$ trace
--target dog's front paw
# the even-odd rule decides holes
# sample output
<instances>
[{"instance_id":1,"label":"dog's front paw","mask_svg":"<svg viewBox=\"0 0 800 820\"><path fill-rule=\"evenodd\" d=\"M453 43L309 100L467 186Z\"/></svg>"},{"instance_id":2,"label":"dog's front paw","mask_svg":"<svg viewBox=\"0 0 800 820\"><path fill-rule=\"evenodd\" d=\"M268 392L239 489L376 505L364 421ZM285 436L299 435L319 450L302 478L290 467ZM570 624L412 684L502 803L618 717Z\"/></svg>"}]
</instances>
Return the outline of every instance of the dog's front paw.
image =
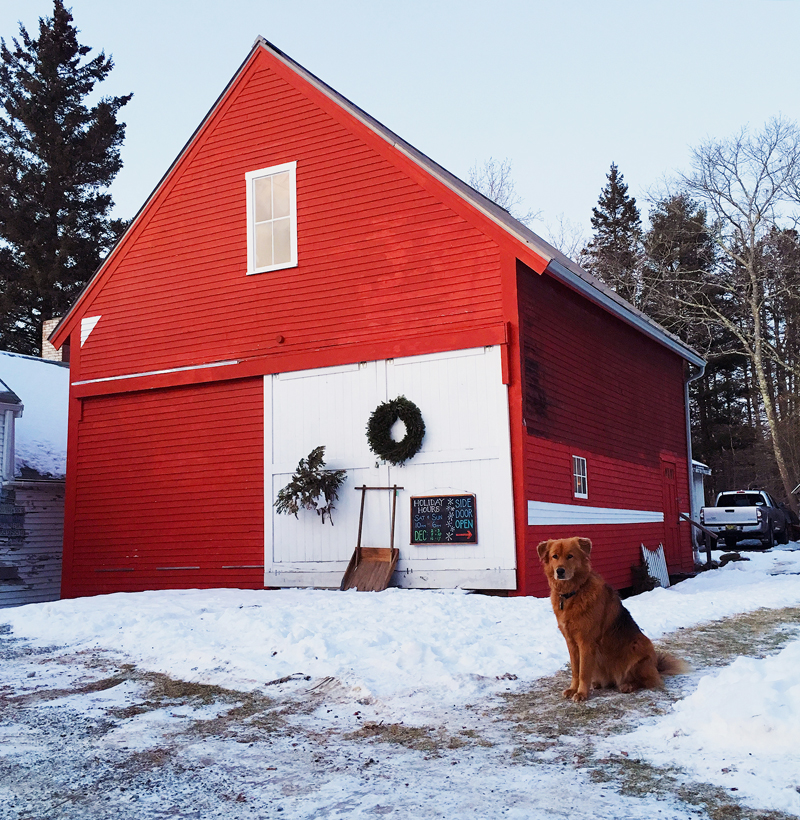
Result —
<instances>
[{"instance_id":1,"label":"dog's front paw","mask_svg":"<svg viewBox=\"0 0 800 820\"><path fill-rule=\"evenodd\" d=\"M579 690L574 692L571 699L575 702L582 702L587 700L588 694Z\"/></svg>"},{"instance_id":2,"label":"dog's front paw","mask_svg":"<svg viewBox=\"0 0 800 820\"><path fill-rule=\"evenodd\" d=\"M562 692L564 699L568 699L572 698L576 691L576 689L571 687L566 689Z\"/></svg>"}]
</instances>

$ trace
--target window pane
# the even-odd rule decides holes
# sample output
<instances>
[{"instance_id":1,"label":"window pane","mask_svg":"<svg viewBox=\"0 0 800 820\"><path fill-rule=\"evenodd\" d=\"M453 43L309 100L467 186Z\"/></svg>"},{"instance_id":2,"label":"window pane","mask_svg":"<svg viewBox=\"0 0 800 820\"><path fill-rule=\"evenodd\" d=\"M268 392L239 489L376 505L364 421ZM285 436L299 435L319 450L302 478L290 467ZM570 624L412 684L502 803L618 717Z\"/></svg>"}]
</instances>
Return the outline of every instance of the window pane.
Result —
<instances>
[{"instance_id":1,"label":"window pane","mask_svg":"<svg viewBox=\"0 0 800 820\"><path fill-rule=\"evenodd\" d=\"M284 219L276 220L272 223L274 232L273 236L274 255L273 264L279 264L291 262L290 229L290 219Z\"/></svg>"},{"instance_id":2,"label":"window pane","mask_svg":"<svg viewBox=\"0 0 800 820\"><path fill-rule=\"evenodd\" d=\"M573 464L574 490L575 495L585 497L587 494L587 470L586 461L583 457L572 456Z\"/></svg>"},{"instance_id":3,"label":"window pane","mask_svg":"<svg viewBox=\"0 0 800 820\"><path fill-rule=\"evenodd\" d=\"M289 216L290 210L290 176L288 172L284 172L272 176L273 188L273 206L274 210L273 217L277 218Z\"/></svg>"},{"instance_id":4,"label":"window pane","mask_svg":"<svg viewBox=\"0 0 800 820\"><path fill-rule=\"evenodd\" d=\"M255 264L256 268L266 267L272 265L272 247L273 243L272 238L272 221L255 225Z\"/></svg>"},{"instance_id":5,"label":"window pane","mask_svg":"<svg viewBox=\"0 0 800 820\"><path fill-rule=\"evenodd\" d=\"M255 222L262 222L272 218L272 177L265 177L254 179Z\"/></svg>"}]
</instances>

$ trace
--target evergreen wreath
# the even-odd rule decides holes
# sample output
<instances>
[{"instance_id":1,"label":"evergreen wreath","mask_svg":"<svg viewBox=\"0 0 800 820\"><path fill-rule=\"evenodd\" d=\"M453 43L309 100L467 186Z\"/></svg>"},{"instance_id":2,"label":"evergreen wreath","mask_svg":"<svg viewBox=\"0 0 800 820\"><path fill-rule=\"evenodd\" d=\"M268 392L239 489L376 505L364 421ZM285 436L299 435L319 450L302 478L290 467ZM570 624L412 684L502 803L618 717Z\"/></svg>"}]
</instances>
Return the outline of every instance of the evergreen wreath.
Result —
<instances>
[{"instance_id":1,"label":"evergreen wreath","mask_svg":"<svg viewBox=\"0 0 800 820\"><path fill-rule=\"evenodd\" d=\"M370 449L383 460L398 466L415 456L421 448L425 432L425 426L420 409L404 396L400 396L391 401L381 403L371 414L367 427L367 438ZM400 442L391 438L391 428L399 418L406 426L406 434Z\"/></svg>"},{"instance_id":2,"label":"evergreen wreath","mask_svg":"<svg viewBox=\"0 0 800 820\"><path fill-rule=\"evenodd\" d=\"M338 498L338 491L346 478L346 470L325 470L324 446L320 446L311 451L307 459L301 459L291 481L279 493L274 505L279 513L294 514L297 519L300 507L310 510L315 510L322 518L324 525L326 514L333 526L332 513L334 503ZM320 496L324 496L325 504L320 504Z\"/></svg>"}]
</instances>

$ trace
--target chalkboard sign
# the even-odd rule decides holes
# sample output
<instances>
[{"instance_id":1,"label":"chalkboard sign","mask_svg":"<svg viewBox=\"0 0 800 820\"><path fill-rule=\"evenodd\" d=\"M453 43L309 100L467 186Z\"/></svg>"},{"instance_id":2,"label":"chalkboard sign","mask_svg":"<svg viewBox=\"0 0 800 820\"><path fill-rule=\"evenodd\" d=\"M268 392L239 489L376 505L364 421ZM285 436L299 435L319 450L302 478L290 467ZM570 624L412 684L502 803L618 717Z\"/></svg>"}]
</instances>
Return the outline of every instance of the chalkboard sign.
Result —
<instances>
[{"instance_id":1,"label":"chalkboard sign","mask_svg":"<svg viewBox=\"0 0 800 820\"><path fill-rule=\"evenodd\" d=\"M477 543L476 495L457 495L455 496L411 497L411 514L410 541L411 545Z\"/></svg>"}]
</instances>

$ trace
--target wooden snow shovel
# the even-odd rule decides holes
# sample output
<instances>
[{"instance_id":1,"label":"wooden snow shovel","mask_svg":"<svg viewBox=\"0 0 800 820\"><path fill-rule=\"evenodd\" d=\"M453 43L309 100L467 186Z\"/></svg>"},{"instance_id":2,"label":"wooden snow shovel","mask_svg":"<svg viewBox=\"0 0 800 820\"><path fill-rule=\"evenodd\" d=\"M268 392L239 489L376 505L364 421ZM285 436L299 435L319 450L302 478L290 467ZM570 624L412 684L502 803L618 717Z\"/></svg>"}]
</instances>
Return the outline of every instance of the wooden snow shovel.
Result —
<instances>
[{"instance_id":1,"label":"wooden snow shovel","mask_svg":"<svg viewBox=\"0 0 800 820\"><path fill-rule=\"evenodd\" d=\"M340 586L342 591L354 588L360 591L380 591L387 588L397 564L399 550L394 548L394 541L397 491L404 488L396 485L390 487L355 487L362 492L357 544ZM375 490L393 491L392 503L390 548L369 547L362 547L361 543L366 492Z\"/></svg>"}]
</instances>

